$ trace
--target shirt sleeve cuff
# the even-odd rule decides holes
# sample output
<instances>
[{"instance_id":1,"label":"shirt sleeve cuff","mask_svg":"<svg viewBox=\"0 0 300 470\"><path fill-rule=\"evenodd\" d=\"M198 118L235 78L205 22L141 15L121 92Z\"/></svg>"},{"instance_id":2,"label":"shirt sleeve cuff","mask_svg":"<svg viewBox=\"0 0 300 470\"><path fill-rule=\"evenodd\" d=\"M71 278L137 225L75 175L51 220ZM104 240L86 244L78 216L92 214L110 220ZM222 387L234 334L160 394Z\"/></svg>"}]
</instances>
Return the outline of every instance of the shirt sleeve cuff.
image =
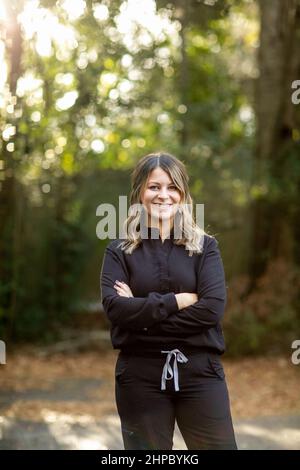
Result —
<instances>
[{"instance_id":1,"label":"shirt sleeve cuff","mask_svg":"<svg viewBox=\"0 0 300 470\"><path fill-rule=\"evenodd\" d=\"M164 298L164 302L165 308L168 314L168 315L174 313L178 312L179 310L176 298L174 292L169 293L165 294Z\"/></svg>"}]
</instances>

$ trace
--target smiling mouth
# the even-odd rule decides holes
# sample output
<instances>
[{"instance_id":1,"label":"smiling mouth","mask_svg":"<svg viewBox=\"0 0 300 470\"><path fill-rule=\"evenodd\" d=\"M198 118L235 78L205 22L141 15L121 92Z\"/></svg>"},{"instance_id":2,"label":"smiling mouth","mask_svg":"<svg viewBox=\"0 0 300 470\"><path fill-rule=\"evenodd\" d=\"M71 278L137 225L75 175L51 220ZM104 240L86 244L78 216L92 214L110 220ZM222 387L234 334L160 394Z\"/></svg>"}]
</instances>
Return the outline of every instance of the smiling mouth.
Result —
<instances>
[{"instance_id":1,"label":"smiling mouth","mask_svg":"<svg viewBox=\"0 0 300 470\"><path fill-rule=\"evenodd\" d=\"M173 205L171 204L166 204L154 203L152 204L157 205L163 207L168 207Z\"/></svg>"}]
</instances>

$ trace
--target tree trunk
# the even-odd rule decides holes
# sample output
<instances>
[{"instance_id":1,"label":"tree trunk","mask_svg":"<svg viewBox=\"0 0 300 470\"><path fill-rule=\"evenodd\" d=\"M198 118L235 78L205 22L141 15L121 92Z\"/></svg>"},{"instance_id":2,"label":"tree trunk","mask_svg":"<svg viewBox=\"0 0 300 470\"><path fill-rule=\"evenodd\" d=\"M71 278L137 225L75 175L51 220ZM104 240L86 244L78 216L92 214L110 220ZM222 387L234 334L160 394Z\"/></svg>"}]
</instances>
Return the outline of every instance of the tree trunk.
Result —
<instances>
[{"instance_id":1,"label":"tree trunk","mask_svg":"<svg viewBox=\"0 0 300 470\"><path fill-rule=\"evenodd\" d=\"M252 203L252 245L250 251L250 264L249 268L251 281L248 290L248 294L255 288L257 280L264 272L268 263L271 259L283 254L288 255L284 250L286 246L283 239L288 221L287 216L287 206L288 202L284 197L284 187L282 183L284 179L286 152L293 143L292 139L293 119L294 112L291 105L291 89L292 77L299 62L299 54L296 48L296 37L299 32L298 18L299 0L260 0L261 27L260 40L260 46L258 60L260 74L257 83L255 100L257 124L257 146L254 161L253 186L256 187L258 195Z\"/></svg>"},{"instance_id":2,"label":"tree trunk","mask_svg":"<svg viewBox=\"0 0 300 470\"><path fill-rule=\"evenodd\" d=\"M17 296L18 262L17 255L19 243L20 231L19 232L21 211L16 210L16 197L21 198L21 194L16 194L16 189L15 170L17 163L17 151L10 153L7 149L8 142L4 141L2 154L3 162L3 170L4 176L1 183L0 192L0 275L1 283L0 302L3 310L7 328L5 333L12 334L13 325L17 303ZM5 32L6 54L8 66L8 71L9 103L15 107L17 103L16 94L17 81L21 74L22 38L21 29L17 21L17 16L23 3L18 3L11 1L6 4L8 19ZM14 113L9 116L9 122L16 127L18 127Z\"/></svg>"}]
</instances>

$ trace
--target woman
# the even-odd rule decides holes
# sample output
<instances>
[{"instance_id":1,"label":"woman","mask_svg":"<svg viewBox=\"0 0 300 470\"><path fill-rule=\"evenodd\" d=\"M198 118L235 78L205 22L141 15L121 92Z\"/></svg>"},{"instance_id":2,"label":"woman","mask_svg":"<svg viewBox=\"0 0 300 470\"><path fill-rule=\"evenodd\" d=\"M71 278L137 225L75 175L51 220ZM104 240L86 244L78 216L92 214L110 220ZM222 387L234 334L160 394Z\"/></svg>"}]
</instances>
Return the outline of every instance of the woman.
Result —
<instances>
[{"instance_id":1,"label":"woman","mask_svg":"<svg viewBox=\"0 0 300 470\"><path fill-rule=\"evenodd\" d=\"M175 419L188 449L236 449L228 394L223 367L220 358L225 349L221 323L226 302L226 293L224 271L217 240L202 230L193 219L192 201L188 185L189 180L184 164L172 155L160 152L144 156L138 163L132 175L129 216L125 223L125 241L113 240L106 248L101 274L101 289L103 307L111 323L111 338L114 349L120 349L115 370L115 395L125 449L172 450Z\"/></svg>"}]
</instances>

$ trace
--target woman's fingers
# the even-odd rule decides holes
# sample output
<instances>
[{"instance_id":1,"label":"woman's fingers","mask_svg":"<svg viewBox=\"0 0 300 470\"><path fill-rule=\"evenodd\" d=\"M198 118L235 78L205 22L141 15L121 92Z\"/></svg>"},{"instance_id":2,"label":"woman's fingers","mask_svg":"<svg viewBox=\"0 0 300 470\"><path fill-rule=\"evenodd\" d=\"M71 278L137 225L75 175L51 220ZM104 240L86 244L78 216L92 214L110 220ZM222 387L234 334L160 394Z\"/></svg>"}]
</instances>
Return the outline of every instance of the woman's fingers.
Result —
<instances>
[{"instance_id":1,"label":"woman's fingers","mask_svg":"<svg viewBox=\"0 0 300 470\"><path fill-rule=\"evenodd\" d=\"M118 288L125 292L128 292L129 294L130 289L128 285L127 287L127 284L123 282L117 281L116 282L116 286L117 284Z\"/></svg>"},{"instance_id":2,"label":"woman's fingers","mask_svg":"<svg viewBox=\"0 0 300 470\"><path fill-rule=\"evenodd\" d=\"M133 297L133 295L130 288L126 283L116 280L115 282L114 289L115 287L119 295L129 297Z\"/></svg>"},{"instance_id":3,"label":"woman's fingers","mask_svg":"<svg viewBox=\"0 0 300 470\"><path fill-rule=\"evenodd\" d=\"M129 297L129 294L123 289L117 286L114 286L117 292L120 296Z\"/></svg>"}]
</instances>

